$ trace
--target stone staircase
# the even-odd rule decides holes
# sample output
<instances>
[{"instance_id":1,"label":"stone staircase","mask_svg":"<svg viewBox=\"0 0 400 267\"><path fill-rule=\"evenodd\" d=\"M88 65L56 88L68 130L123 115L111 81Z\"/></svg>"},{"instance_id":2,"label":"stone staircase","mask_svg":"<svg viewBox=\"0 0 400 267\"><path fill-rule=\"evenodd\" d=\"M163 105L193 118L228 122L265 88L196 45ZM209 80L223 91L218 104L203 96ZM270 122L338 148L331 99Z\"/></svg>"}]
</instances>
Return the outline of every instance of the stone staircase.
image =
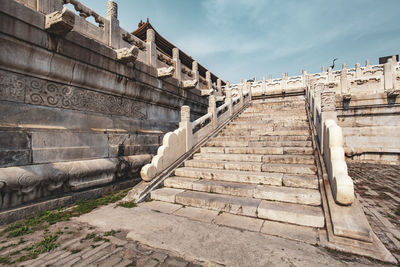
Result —
<instances>
[{"instance_id":1,"label":"stone staircase","mask_svg":"<svg viewBox=\"0 0 400 267\"><path fill-rule=\"evenodd\" d=\"M323 228L325 224L324 214L321 205L321 200L310 132L306 116L304 96L290 96L292 97L256 100L235 119L224 128L219 134L208 141L193 158L184 162L184 166L175 170L175 175L168 178L164 181L164 187L153 191L150 197L155 200L246 216L260 218L266 220L317 228Z\"/></svg>"}]
</instances>

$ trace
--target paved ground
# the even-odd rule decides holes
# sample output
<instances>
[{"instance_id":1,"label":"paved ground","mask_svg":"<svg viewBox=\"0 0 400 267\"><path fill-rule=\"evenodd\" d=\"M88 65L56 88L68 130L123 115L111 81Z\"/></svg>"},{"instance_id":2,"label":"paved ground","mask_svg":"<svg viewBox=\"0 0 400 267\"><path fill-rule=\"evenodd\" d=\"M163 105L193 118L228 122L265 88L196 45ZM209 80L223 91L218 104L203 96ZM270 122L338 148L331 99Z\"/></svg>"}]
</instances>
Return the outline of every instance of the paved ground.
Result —
<instances>
[{"instance_id":1,"label":"paved ground","mask_svg":"<svg viewBox=\"0 0 400 267\"><path fill-rule=\"evenodd\" d=\"M1 230L8 228L8 232L3 232L0 236L0 265L31 266L176 266L341 266L378 266L384 264L367 258L331 251L309 242L302 242L242 229L233 226L217 224L204 218L186 218L170 214L173 210L161 212L151 207L149 202L136 207L121 207L114 204L101 207L87 214L64 221L58 213L50 213L44 217L46 222L52 222L51 226L39 224L32 233L29 228L4 226ZM349 164L349 171L356 184L356 191L360 198L367 216L374 231L389 250L398 258L400 254L400 230L399 226L400 190L400 167L366 164ZM31 220L29 224L38 223Z\"/></svg>"},{"instance_id":2,"label":"paved ground","mask_svg":"<svg viewBox=\"0 0 400 267\"><path fill-rule=\"evenodd\" d=\"M389 251L400 261L400 166L392 165L375 164L365 163L353 163L348 165L349 171L349 175L353 178L357 195L364 208L365 213L373 230Z\"/></svg>"}]
</instances>

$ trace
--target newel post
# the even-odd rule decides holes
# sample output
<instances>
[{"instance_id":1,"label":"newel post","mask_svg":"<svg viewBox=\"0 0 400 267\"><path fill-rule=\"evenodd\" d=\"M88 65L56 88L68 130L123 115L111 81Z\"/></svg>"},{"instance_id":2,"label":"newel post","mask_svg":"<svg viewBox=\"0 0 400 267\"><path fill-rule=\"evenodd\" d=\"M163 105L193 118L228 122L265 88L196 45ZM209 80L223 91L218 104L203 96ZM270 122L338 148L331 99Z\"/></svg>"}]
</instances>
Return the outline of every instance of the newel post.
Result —
<instances>
[{"instance_id":1,"label":"newel post","mask_svg":"<svg viewBox=\"0 0 400 267\"><path fill-rule=\"evenodd\" d=\"M265 95L267 90L265 89L267 89L266 78L264 75L262 79L261 91L262 95Z\"/></svg>"},{"instance_id":2,"label":"newel post","mask_svg":"<svg viewBox=\"0 0 400 267\"><path fill-rule=\"evenodd\" d=\"M118 17L118 6L116 2L112 0L108 0L107 3L107 11L106 11L108 22L109 20L109 45L114 48L117 49L121 48L120 45L121 39L119 22Z\"/></svg>"},{"instance_id":3,"label":"newel post","mask_svg":"<svg viewBox=\"0 0 400 267\"><path fill-rule=\"evenodd\" d=\"M181 78L181 73L182 75L181 68L181 62L179 56L180 53L178 48L173 48L172 53L173 51L173 61L175 66L174 78L176 78L179 82L180 83L182 79Z\"/></svg>"},{"instance_id":4,"label":"newel post","mask_svg":"<svg viewBox=\"0 0 400 267\"><path fill-rule=\"evenodd\" d=\"M212 113L212 127L214 130L217 126L217 118L216 103L216 99L215 95L210 95L209 98L209 102L208 113Z\"/></svg>"},{"instance_id":5,"label":"newel post","mask_svg":"<svg viewBox=\"0 0 400 267\"><path fill-rule=\"evenodd\" d=\"M198 63L197 61L193 61L192 64L192 72L194 76L194 78L197 82L196 87L198 90L200 86L199 81L200 81L199 78Z\"/></svg>"},{"instance_id":6,"label":"newel post","mask_svg":"<svg viewBox=\"0 0 400 267\"><path fill-rule=\"evenodd\" d=\"M147 34L146 38L147 54L147 64L155 68L157 67L157 52L155 40L155 31L152 29L148 29L146 34Z\"/></svg>"},{"instance_id":7,"label":"newel post","mask_svg":"<svg viewBox=\"0 0 400 267\"><path fill-rule=\"evenodd\" d=\"M340 79L341 95L347 95L348 93L348 80L347 73L346 64L343 64L342 67Z\"/></svg>"},{"instance_id":8,"label":"newel post","mask_svg":"<svg viewBox=\"0 0 400 267\"><path fill-rule=\"evenodd\" d=\"M217 81L217 93L218 95L222 95L222 83L221 79L218 78Z\"/></svg>"},{"instance_id":9,"label":"newel post","mask_svg":"<svg viewBox=\"0 0 400 267\"><path fill-rule=\"evenodd\" d=\"M228 108L230 116L232 116L233 112L232 101L232 91L230 87L230 82L226 82L225 93L226 97L225 95L225 103L228 103Z\"/></svg>"},{"instance_id":10,"label":"newel post","mask_svg":"<svg viewBox=\"0 0 400 267\"><path fill-rule=\"evenodd\" d=\"M206 75L207 88L208 90L212 89L212 84L211 73L212 72L208 71L207 70Z\"/></svg>"},{"instance_id":11,"label":"newel post","mask_svg":"<svg viewBox=\"0 0 400 267\"><path fill-rule=\"evenodd\" d=\"M240 98L239 97L240 101L240 107L244 106L243 105L244 100L243 95L243 86L244 85L240 84L238 86L238 94Z\"/></svg>"},{"instance_id":12,"label":"newel post","mask_svg":"<svg viewBox=\"0 0 400 267\"><path fill-rule=\"evenodd\" d=\"M394 89L393 88L393 67L393 59L391 58L389 58L387 62L387 63L384 64L384 89L385 91Z\"/></svg>"},{"instance_id":13,"label":"newel post","mask_svg":"<svg viewBox=\"0 0 400 267\"><path fill-rule=\"evenodd\" d=\"M192 124L190 120L190 107L188 106L182 106L181 109L181 120L179 124L180 129L181 128L184 128L185 134L186 152L190 150L191 149L193 145L193 141Z\"/></svg>"}]
</instances>

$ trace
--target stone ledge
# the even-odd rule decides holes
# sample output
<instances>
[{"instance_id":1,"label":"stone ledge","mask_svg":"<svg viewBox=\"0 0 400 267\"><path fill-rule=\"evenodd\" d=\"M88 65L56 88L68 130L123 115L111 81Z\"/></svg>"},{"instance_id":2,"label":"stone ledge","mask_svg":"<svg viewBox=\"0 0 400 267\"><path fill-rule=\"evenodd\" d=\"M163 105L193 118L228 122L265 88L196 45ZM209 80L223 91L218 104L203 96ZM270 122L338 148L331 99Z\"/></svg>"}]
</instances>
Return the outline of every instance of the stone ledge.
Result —
<instances>
[{"instance_id":1,"label":"stone ledge","mask_svg":"<svg viewBox=\"0 0 400 267\"><path fill-rule=\"evenodd\" d=\"M51 164L29 165L17 167L0 168L0 193L3 195L0 203L2 210L9 209L24 205L50 197L58 195L62 195L70 192L86 190L91 188L103 186L116 182L119 180L138 177L140 168L151 160L152 156L148 154L143 155L129 156L114 158L52 163Z\"/></svg>"}]
</instances>

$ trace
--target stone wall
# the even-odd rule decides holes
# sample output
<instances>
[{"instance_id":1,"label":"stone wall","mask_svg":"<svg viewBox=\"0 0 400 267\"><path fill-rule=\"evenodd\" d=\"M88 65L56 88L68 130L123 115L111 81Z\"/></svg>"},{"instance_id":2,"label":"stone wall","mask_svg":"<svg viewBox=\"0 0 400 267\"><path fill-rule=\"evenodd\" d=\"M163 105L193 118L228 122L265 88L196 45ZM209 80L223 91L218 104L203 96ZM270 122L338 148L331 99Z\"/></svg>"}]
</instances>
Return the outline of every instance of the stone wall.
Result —
<instances>
[{"instance_id":1,"label":"stone wall","mask_svg":"<svg viewBox=\"0 0 400 267\"><path fill-rule=\"evenodd\" d=\"M88 34L81 34L82 26L63 35L58 35L45 30L46 12L54 11L54 3L62 4L76 1L22 1L4 0L0 6L0 174L0 210L13 208L46 198L63 195L69 192L80 191L110 184L126 179L137 179L140 168L151 160L151 154L155 154L164 134L176 128L180 118L180 107L184 105L190 106L193 121L207 112L207 98L202 95L201 90L185 88L179 80L167 76L160 79L157 67L146 62L146 50L140 49L136 60L119 61L116 49L132 45L122 40L107 44ZM107 20L92 12L106 29L114 18ZM120 29L119 34L127 32Z\"/></svg>"}]
</instances>

